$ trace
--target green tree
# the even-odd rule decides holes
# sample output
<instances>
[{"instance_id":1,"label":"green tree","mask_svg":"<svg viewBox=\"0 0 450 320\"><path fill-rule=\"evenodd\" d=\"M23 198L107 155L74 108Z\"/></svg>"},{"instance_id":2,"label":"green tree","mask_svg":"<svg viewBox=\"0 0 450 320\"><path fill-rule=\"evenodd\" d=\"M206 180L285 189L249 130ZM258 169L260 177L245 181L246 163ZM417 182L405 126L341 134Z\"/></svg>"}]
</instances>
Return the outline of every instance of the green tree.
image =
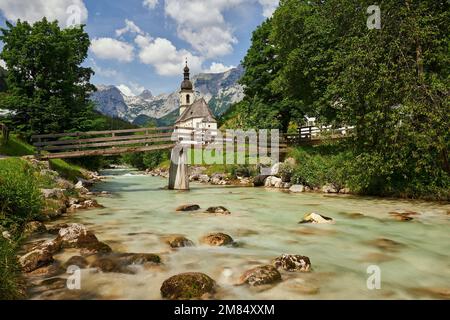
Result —
<instances>
[{"instance_id":1,"label":"green tree","mask_svg":"<svg viewBox=\"0 0 450 320\"><path fill-rule=\"evenodd\" d=\"M92 106L89 101L89 94L96 88L89 83L93 70L80 66L86 58L90 42L88 34L84 30L84 26L74 28L60 29L57 22L48 22L45 18L31 25L27 22L19 21L14 25L6 21L7 27L1 29L0 39L4 44L0 57L5 61L8 67L7 83L8 87L8 94L3 96L0 102L0 107L16 111L13 118L14 129L22 132L27 136L34 133L40 133L57 132L75 129L91 116Z\"/></svg>"}]
</instances>

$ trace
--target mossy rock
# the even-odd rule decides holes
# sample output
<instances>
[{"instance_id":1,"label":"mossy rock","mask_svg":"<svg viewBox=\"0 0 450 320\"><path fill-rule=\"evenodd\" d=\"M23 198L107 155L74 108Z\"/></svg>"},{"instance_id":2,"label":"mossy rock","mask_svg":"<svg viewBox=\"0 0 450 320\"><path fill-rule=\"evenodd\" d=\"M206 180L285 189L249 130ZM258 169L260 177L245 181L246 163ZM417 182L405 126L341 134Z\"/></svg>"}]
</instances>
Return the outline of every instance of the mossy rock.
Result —
<instances>
[{"instance_id":1,"label":"mossy rock","mask_svg":"<svg viewBox=\"0 0 450 320\"><path fill-rule=\"evenodd\" d=\"M163 298L172 299L190 299L199 298L206 294L214 294L216 285L215 281L205 274L201 273L189 272L191 273L184 273L173 276L163 282L160 290Z\"/></svg>"},{"instance_id":2,"label":"mossy rock","mask_svg":"<svg viewBox=\"0 0 450 320\"><path fill-rule=\"evenodd\" d=\"M222 233L213 233L205 236L200 239L200 242L211 246L220 246L233 245L234 241L232 237L226 234Z\"/></svg>"}]
</instances>

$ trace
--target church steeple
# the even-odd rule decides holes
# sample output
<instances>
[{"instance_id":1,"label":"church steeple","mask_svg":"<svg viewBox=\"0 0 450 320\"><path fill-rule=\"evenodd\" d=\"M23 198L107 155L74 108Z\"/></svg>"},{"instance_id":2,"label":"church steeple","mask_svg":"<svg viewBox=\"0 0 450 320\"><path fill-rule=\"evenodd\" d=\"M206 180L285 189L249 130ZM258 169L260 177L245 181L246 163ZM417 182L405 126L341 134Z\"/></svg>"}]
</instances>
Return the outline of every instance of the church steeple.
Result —
<instances>
[{"instance_id":1,"label":"church steeple","mask_svg":"<svg viewBox=\"0 0 450 320\"><path fill-rule=\"evenodd\" d=\"M180 99L180 115L185 111L187 107L191 105L194 101L194 94L192 82L190 80L190 70L187 63L187 59L186 58L185 66L183 70L184 78L184 79L181 84Z\"/></svg>"},{"instance_id":2,"label":"church steeple","mask_svg":"<svg viewBox=\"0 0 450 320\"><path fill-rule=\"evenodd\" d=\"M187 64L187 58L186 60L184 70L184 80L190 80L190 70Z\"/></svg>"}]
</instances>

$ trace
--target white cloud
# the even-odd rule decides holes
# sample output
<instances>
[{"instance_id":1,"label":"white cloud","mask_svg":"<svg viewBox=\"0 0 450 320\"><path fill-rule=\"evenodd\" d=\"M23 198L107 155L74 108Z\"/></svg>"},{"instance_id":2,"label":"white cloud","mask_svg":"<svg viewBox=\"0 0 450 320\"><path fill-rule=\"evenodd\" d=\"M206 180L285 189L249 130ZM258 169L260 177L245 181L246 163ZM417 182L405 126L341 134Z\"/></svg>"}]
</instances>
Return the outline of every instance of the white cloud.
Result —
<instances>
[{"instance_id":1,"label":"white cloud","mask_svg":"<svg viewBox=\"0 0 450 320\"><path fill-rule=\"evenodd\" d=\"M133 55L134 48L133 46L125 42L110 38L96 38L91 41L91 50L98 58L105 59L110 59L117 60L123 62L129 62L133 60L134 54Z\"/></svg>"},{"instance_id":2,"label":"white cloud","mask_svg":"<svg viewBox=\"0 0 450 320\"><path fill-rule=\"evenodd\" d=\"M266 17L271 17L278 6L279 4L279 0L258 0L258 1L261 5L263 9L263 16Z\"/></svg>"},{"instance_id":3,"label":"white cloud","mask_svg":"<svg viewBox=\"0 0 450 320\"><path fill-rule=\"evenodd\" d=\"M164 38L159 38L153 39L147 36L138 35L135 39L135 43L140 47L139 57L141 62L153 66L159 75L168 76L177 75L181 73L182 71L184 60L187 58L192 73L196 73L201 71L201 66L203 61L201 57L194 55L185 49L179 50L172 44L172 42Z\"/></svg>"},{"instance_id":4,"label":"white cloud","mask_svg":"<svg viewBox=\"0 0 450 320\"><path fill-rule=\"evenodd\" d=\"M204 71L207 73L220 73L225 72L233 68L236 68L233 66L226 66L221 63L213 62L210 67L210 68Z\"/></svg>"},{"instance_id":5,"label":"white cloud","mask_svg":"<svg viewBox=\"0 0 450 320\"><path fill-rule=\"evenodd\" d=\"M143 32L133 21L126 19L125 22L125 27L121 29L117 29L116 32L115 31L117 37L119 37L127 33L143 34Z\"/></svg>"},{"instance_id":6,"label":"white cloud","mask_svg":"<svg viewBox=\"0 0 450 320\"><path fill-rule=\"evenodd\" d=\"M118 85L117 87L124 95L129 96L135 96L140 94L145 88L142 86L133 82L131 82L127 85L123 84Z\"/></svg>"},{"instance_id":7,"label":"white cloud","mask_svg":"<svg viewBox=\"0 0 450 320\"><path fill-rule=\"evenodd\" d=\"M143 2L143 6L148 8L150 9L154 9L158 3L158 0L144 0Z\"/></svg>"},{"instance_id":8,"label":"white cloud","mask_svg":"<svg viewBox=\"0 0 450 320\"><path fill-rule=\"evenodd\" d=\"M233 44L237 44L237 39L234 37L232 27L226 23L223 13L228 10L248 0L191 0L188 2L181 0L165 0L165 13L177 23L177 33L180 38L186 41L196 50L207 58L225 55L233 52Z\"/></svg>"},{"instance_id":9,"label":"white cloud","mask_svg":"<svg viewBox=\"0 0 450 320\"><path fill-rule=\"evenodd\" d=\"M165 0L165 14L177 23L177 34L179 38L187 42L197 51L206 58L212 58L229 54L233 51L233 47L238 41L234 35L234 31L231 25L225 19L224 12L235 9L241 4L258 3L263 8L263 16L270 17L278 6L279 0L192 0L188 1L182 0Z\"/></svg>"},{"instance_id":10,"label":"white cloud","mask_svg":"<svg viewBox=\"0 0 450 320\"><path fill-rule=\"evenodd\" d=\"M3 69L7 69L7 68L6 64L4 60L0 59L0 67L5 68Z\"/></svg>"},{"instance_id":11,"label":"white cloud","mask_svg":"<svg viewBox=\"0 0 450 320\"><path fill-rule=\"evenodd\" d=\"M104 77L111 78L116 77L119 75L117 71L113 69L107 68L103 68L98 65L94 59L90 58L89 61L90 59L92 66L93 71L94 69L95 74Z\"/></svg>"},{"instance_id":12,"label":"white cloud","mask_svg":"<svg viewBox=\"0 0 450 320\"><path fill-rule=\"evenodd\" d=\"M18 19L25 20L31 23L40 20L44 17L51 21L58 20L61 27L65 27L72 22L75 21L82 23L87 22L88 12L83 0L6 0L0 0L0 10L8 20L15 21Z\"/></svg>"}]
</instances>

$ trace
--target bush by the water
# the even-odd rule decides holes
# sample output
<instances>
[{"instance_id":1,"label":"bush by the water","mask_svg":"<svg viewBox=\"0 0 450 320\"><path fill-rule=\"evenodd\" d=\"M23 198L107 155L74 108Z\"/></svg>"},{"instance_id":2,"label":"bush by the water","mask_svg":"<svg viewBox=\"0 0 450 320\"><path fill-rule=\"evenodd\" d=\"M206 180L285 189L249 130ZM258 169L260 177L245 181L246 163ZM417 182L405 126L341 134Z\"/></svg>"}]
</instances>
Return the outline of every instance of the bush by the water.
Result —
<instances>
[{"instance_id":1,"label":"bush by the water","mask_svg":"<svg viewBox=\"0 0 450 320\"><path fill-rule=\"evenodd\" d=\"M17 251L16 244L7 240L0 236L0 300L8 300L22 298L23 294L22 288L20 282L20 269L18 265L17 258Z\"/></svg>"},{"instance_id":2,"label":"bush by the water","mask_svg":"<svg viewBox=\"0 0 450 320\"><path fill-rule=\"evenodd\" d=\"M163 150L154 151L142 153L136 153L126 154L122 155L122 162L126 164L130 165L140 170L153 169L159 166L163 162L170 159L169 151Z\"/></svg>"},{"instance_id":3,"label":"bush by the water","mask_svg":"<svg viewBox=\"0 0 450 320\"><path fill-rule=\"evenodd\" d=\"M404 159L393 161L382 154L370 153L357 153L344 145L322 145L314 147L295 148L290 152L290 156L295 157L297 164L292 172L291 182L308 186L312 188L318 188L328 184L339 190L345 187L350 188L354 193L378 196L394 196L398 197L435 200L450 200L450 179L447 173L437 168L430 168L430 170L420 170L414 162L409 162Z\"/></svg>"},{"instance_id":4,"label":"bush by the water","mask_svg":"<svg viewBox=\"0 0 450 320\"><path fill-rule=\"evenodd\" d=\"M37 216L43 207L43 199L39 187L38 180L34 175L32 167L26 162L20 159L13 158L0 161L0 225L9 226L13 224L21 224Z\"/></svg>"}]
</instances>

